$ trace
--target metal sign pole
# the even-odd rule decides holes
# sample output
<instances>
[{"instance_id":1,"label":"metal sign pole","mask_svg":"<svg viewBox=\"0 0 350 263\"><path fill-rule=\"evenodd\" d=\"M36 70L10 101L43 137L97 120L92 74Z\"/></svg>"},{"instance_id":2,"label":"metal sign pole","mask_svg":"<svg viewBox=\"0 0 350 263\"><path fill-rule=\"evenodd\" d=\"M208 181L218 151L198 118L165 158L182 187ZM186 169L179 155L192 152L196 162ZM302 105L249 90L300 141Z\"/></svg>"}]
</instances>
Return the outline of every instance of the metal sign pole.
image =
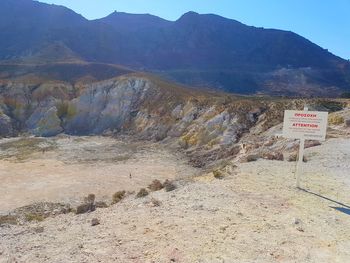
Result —
<instances>
[{"instance_id":1,"label":"metal sign pole","mask_svg":"<svg viewBox=\"0 0 350 263\"><path fill-rule=\"evenodd\" d=\"M300 180L302 172L302 167L304 154L305 140L306 139L302 138L300 140L298 161L297 165L296 174L296 187L299 188L300 188ZM308 111L308 107L306 106L304 106L304 111Z\"/></svg>"}]
</instances>

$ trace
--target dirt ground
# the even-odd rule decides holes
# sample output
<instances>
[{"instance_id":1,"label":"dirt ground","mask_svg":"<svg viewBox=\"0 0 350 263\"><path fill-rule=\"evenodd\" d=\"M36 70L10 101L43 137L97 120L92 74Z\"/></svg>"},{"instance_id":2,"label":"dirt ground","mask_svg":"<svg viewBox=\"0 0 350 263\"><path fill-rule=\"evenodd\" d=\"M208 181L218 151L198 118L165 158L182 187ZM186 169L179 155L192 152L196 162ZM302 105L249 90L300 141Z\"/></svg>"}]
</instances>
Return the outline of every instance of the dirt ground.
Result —
<instances>
[{"instance_id":1,"label":"dirt ground","mask_svg":"<svg viewBox=\"0 0 350 263\"><path fill-rule=\"evenodd\" d=\"M132 194L116 205L90 213L81 215L68 214L50 218L42 222L29 223L19 226L8 226L0 227L0 262L135 262L190 262L207 263L296 262L323 263L336 262L341 263L350 262L350 186L349 182L350 140L343 138L329 140L321 145L305 150L309 160L304 166L304 173L301 183L304 190L295 189L295 162L260 160L255 162L241 163L222 179L217 179L209 174L178 182L178 188L173 192L157 191L144 198L137 199ZM93 218L99 219L100 225L90 226Z\"/></svg>"},{"instance_id":2,"label":"dirt ground","mask_svg":"<svg viewBox=\"0 0 350 263\"><path fill-rule=\"evenodd\" d=\"M0 200L0 213L22 206L41 201L54 202L61 202L74 204L80 202L80 199L90 193L94 193L99 200L109 201L113 193L121 190L134 191L146 186L155 179L163 180L195 175L198 171L187 164L181 155L167 151L161 144L128 141L127 138L123 140L106 137L76 137L62 136L55 138L27 138L5 139L0 140L0 192L2 196Z\"/></svg>"}]
</instances>

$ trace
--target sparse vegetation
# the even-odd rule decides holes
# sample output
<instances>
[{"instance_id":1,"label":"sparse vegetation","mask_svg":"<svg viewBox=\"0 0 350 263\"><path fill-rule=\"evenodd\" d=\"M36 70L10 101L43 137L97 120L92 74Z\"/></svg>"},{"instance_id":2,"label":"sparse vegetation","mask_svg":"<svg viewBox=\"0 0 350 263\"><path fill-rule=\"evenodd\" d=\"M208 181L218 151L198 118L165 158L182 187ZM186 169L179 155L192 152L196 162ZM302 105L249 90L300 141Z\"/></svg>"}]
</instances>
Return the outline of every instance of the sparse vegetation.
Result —
<instances>
[{"instance_id":1,"label":"sparse vegetation","mask_svg":"<svg viewBox=\"0 0 350 263\"><path fill-rule=\"evenodd\" d=\"M126 192L124 191L117 191L119 192L114 193L112 197L112 204L115 204L121 201L125 196Z\"/></svg>"},{"instance_id":2,"label":"sparse vegetation","mask_svg":"<svg viewBox=\"0 0 350 263\"><path fill-rule=\"evenodd\" d=\"M164 188L163 184L158 180L153 180L151 184L148 187L149 190L152 191L158 191Z\"/></svg>"},{"instance_id":3,"label":"sparse vegetation","mask_svg":"<svg viewBox=\"0 0 350 263\"><path fill-rule=\"evenodd\" d=\"M107 208L108 206L106 202L102 201L99 201L95 202L95 207L98 208Z\"/></svg>"},{"instance_id":4,"label":"sparse vegetation","mask_svg":"<svg viewBox=\"0 0 350 263\"><path fill-rule=\"evenodd\" d=\"M84 203L80 205L76 208L76 214L81 214L94 211L96 207L95 204L95 195L93 194L89 194L88 196L84 198Z\"/></svg>"},{"instance_id":5,"label":"sparse vegetation","mask_svg":"<svg viewBox=\"0 0 350 263\"><path fill-rule=\"evenodd\" d=\"M214 170L213 173L214 178L219 179L225 178L224 177L224 175L222 171L218 170Z\"/></svg>"},{"instance_id":6,"label":"sparse vegetation","mask_svg":"<svg viewBox=\"0 0 350 263\"><path fill-rule=\"evenodd\" d=\"M93 204L95 200L95 194L89 194L88 196L84 198L84 202L86 203Z\"/></svg>"},{"instance_id":7,"label":"sparse vegetation","mask_svg":"<svg viewBox=\"0 0 350 263\"><path fill-rule=\"evenodd\" d=\"M334 114L335 115L330 115L328 119L329 124L335 125L339 125L344 123L344 118L342 116Z\"/></svg>"},{"instance_id":8,"label":"sparse vegetation","mask_svg":"<svg viewBox=\"0 0 350 263\"><path fill-rule=\"evenodd\" d=\"M176 189L176 186L172 181L166 180L163 184L164 187L166 192L168 192L172 191Z\"/></svg>"},{"instance_id":9,"label":"sparse vegetation","mask_svg":"<svg viewBox=\"0 0 350 263\"><path fill-rule=\"evenodd\" d=\"M36 221L40 222L44 220L46 218L43 215L34 213L27 213L29 214L25 214L25 219L30 222L32 221Z\"/></svg>"},{"instance_id":10,"label":"sparse vegetation","mask_svg":"<svg viewBox=\"0 0 350 263\"><path fill-rule=\"evenodd\" d=\"M161 204L161 203L158 199L152 198L151 200L151 204L155 207L159 207Z\"/></svg>"},{"instance_id":11,"label":"sparse vegetation","mask_svg":"<svg viewBox=\"0 0 350 263\"><path fill-rule=\"evenodd\" d=\"M0 159L4 158L8 158L15 157L18 161L22 161L27 159L33 154L39 152L45 152L53 150L56 146L54 142L41 138L30 138L24 137L0 144L0 149L4 152L0 155Z\"/></svg>"},{"instance_id":12,"label":"sparse vegetation","mask_svg":"<svg viewBox=\"0 0 350 263\"><path fill-rule=\"evenodd\" d=\"M18 223L18 221L16 220L18 220L17 216L11 215L3 215L5 216L0 216L0 226L2 225L9 224L14 225Z\"/></svg>"},{"instance_id":13,"label":"sparse vegetation","mask_svg":"<svg viewBox=\"0 0 350 263\"><path fill-rule=\"evenodd\" d=\"M145 188L141 188L138 193L137 192L136 198L141 198L147 196L149 194L147 190Z\"/></svg>"}]
</instances>

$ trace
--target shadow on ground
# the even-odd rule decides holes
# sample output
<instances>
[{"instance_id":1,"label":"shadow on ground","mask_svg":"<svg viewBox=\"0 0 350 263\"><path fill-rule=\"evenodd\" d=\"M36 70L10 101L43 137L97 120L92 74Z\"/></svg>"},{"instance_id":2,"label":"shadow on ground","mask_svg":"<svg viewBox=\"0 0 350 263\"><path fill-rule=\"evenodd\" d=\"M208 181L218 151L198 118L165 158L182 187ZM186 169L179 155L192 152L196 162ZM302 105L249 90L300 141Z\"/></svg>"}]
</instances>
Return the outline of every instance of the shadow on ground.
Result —
<instances>
[{"instance_id":1,"label":"shadow on ground","mask_svg":"<svg viewBox=\"0 0 350 263\"><path fill-rule=\"evenodd\" d=\"M307 190L305 189L299 189L302 191L306 193L311 194L315 196L319 197L326 200L341 206L342 207L330 206L330 207L336 210L344 213L348 215L350 215L350 206L348 205L337 201L321 195Z\"/></svg>"},{"instance_id":2,"label":"shadow on ground","mask_svg":"<svg viewBox=\"0 0 350 263\"><path fill-rule=\"evenodd\" d=\"M350 209L349 208L339 207L332 207L332 206L330 207L336 210L344 213L348 215L350 215Z\"/></svg>"}]
</instances>

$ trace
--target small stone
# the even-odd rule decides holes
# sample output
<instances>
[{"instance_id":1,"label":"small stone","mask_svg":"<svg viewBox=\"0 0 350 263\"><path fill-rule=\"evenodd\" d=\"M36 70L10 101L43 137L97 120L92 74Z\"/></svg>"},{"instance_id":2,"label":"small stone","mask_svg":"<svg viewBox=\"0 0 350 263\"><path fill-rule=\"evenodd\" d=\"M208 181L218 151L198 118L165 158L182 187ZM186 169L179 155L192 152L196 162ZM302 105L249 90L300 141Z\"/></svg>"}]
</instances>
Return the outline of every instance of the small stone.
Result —
<instances>
[{"instance_id":1,"label":"small stone","mask_svg":"<svg viewBox=\"0 0 350 263\"><path fill-rule=\"evenodd\" d=\"M95 226L100 224L100 222L97 218L93 218L91 221L91 226Z\"/></svg>"},{"instance_id":2,"label":"small stone","mask_svg":"<svg viewBox=\"0 0 350 263\"><path fill-rule=\"evenodd\" d=\"M348 120L344 120L346 121L344 122L346 127L350 127L350 119L346 119Z\"/></svg>"},{"instance_id":3,"label":"small stone","mask_svg":"<svg viewBox=\"0 0 350 263\"><path fill-rule=\"evenodd\" d=\"M204 206L202 205L196 205L192 206L192 209L195 210L203 210L204 208Z\"/></svg>"},{"instance_id":4,"label":"small stone","mask_svg":"<svg viewBox=\"0 0 350 263\"><path fill-rule=\"evenodd\" d=\"M297 218L294 219L294 224L297 225L301 224L301 220Z\"/></svg>"},{"instance_id":5,"label":"small stone","mask_svg":"<svg viewBox=\"0 0 350 263\"><path fill-rule=\"evenodd\" d=\"M56 209L55 210L54 209L52 213L53 215L57 215L61 212L57 209Z\"/></svg>"},{"instance_id":6,"label":"small stone","mask_svg":"<svg viewBox=\"0 0 350 263\"><path fill-rule=\"evenodd\" d=\"M316 140L307 140L305 143L305 149L308 148L309 148L321 145L321 142Z\"/></svg>"},{"instance_id":7,"label":"small stone","mask_svg":"<svg viewBox=\"0 0 350 263\"><path fill-rule=\"evenodd\" d=\"M276 160L283 161L284 159L284 157L282 153L280 152L267 152L269 153L264 153L263 156L264 159L271 160Z\"/></svg>"},{"instance_id":8,"label":"small stone","mask_svg":"<svg viewBox=\"0 0 350 263\"><path fill-rule=\"evenodd\" d=\"M300 226L295 229L299 230L297 231L304 232L304 229Z\"/></svg>"},{"instance_id":9,"label":"small stone","mask_svg":"<svg viewBox=\"0 0 350 263\"><path fill-rule=\"evenodd\" d=\"M44 227L35 227L34 229L33 227L33 232L38 234L39 233L43 233L44 231Z\"/></svg>"},{"instance_id":10,"label":"small stone","mask_svg":"<svg viewBox=\"0 0 350 263\"><path fill-rule=\"evenodd\" d=\"M255 154L253 154L246 156L243 160L243 162L250 162L257 161L259 158L259 156Z\"/></svg>"},{"instance_id":11,"label":"small stone","mask_svg":"<svg viewBox=\"0 0 350 263\"><path fill-rule=\"evenodd\" d=\"M226 231L226 229L230 226L226 225L225 226L221 226L220 228L220 232L222 232Z\"/></svg>"}]
</instances>

